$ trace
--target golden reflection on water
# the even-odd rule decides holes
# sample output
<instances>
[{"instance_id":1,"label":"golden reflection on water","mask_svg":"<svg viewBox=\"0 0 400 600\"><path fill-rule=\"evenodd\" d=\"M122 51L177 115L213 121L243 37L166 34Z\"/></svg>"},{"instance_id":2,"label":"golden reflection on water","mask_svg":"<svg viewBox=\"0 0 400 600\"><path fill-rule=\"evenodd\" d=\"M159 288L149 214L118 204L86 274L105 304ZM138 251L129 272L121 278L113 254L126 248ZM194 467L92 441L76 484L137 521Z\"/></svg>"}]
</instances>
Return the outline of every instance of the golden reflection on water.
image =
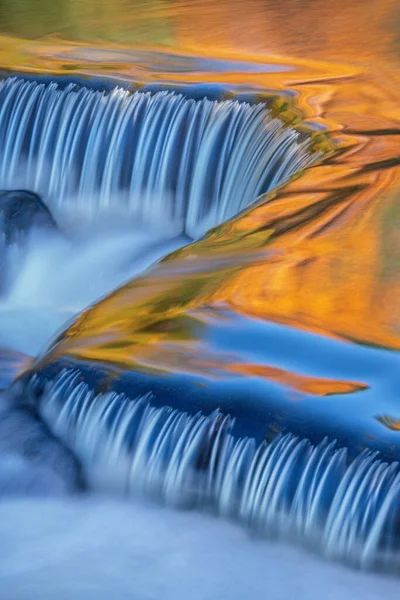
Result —
<instances>
[{"instance_id":1,"label":"golden reflection on water","mask_svg":"<svg viewBox=\"0 0 400 600\"><path fill-rule=\"evenodd\" d=\"M309 2L292 0L282 3L254 0L194 0L190 2L81 0L27 2L11 0L2 4L0 20L0 61L4 68L18 71L110 76L131 81L133 85L155 81L173 83L210 81L230 85L234 91L246 86L269 98L275 93L281 116L298 127L308 124L321 147L328 151L326 159L261 204L213 232L204 240L173 254L137 281L131 282L83 314L52 351L55 356L62 354L132 368L210 372L223 367L202 341L203 334L191 315L194 310L206 320L208 308L221 306L239 314L278 322L343 339L400 350L399 206L400 182L400 93L399 88L400 10L395 0L357 2L316 0ZM315 394L347 393L366 384L307 377L270 366L254 364L229 357L222 369L278 380L293 388ZM318 133L322 125L330 134L336 151ZM293 92L287 103L281 94L285 89Z\"/></svg>"},{"instance_id":2,"label":"golden reflection on water","mask_svg":"<svg viewBox=\"0 0 400 600\"><path fill-rule=\"evenodd\" d=\"M284 4L270 0L218 0L116 0L112 3L108 0L3 0L0 9L0 29L8 35L29 39L48 37L85 42L100 42L103 48L110 42L131 45L165 45L184 52L194 48L209 51L213 55L216 50L236 50L246 53L278 54L313 59L373 63L378 61L398 63L400 10L397 0L367 0L363 2L340 0L331 3L324 0L287 0Z\"/></svg>"}]
</instances>

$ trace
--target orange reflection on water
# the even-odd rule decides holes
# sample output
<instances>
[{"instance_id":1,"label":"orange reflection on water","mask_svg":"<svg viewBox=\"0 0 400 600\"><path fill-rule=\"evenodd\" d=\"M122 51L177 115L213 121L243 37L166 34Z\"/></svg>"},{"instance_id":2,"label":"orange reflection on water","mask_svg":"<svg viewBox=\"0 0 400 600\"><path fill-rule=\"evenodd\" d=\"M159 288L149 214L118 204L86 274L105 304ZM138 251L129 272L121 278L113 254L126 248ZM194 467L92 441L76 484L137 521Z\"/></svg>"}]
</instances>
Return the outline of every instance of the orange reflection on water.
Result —
<instances>
[{"instance_id":1,"label":"orange reflection on water","mask_svg":"<svg viewBox=\"0 0 400 600\"><path fill-rule=\"evenodd\" d=\"M243 375L261 377L277 382L303 394L319 396L324 396L340 394L348 394L367 389L368 385L358 382L344 381L307 376L297 373L291 372L278 368L265 365L243 364L238 364L232 363L229 368L230 371Z\"/></svg>"},{"instance_id":2,"label":"orange reflection on water","mask_svg":"<svg viewBox=\"0 0 400 600\"><path fill-rule=\"evenodd\" d=\"M318 120L325 120L337 142L337 150L283 189L268 197L266 202L212 232L206 239L176 253L141 278L125 286L85 313L68 332L56 352L130 367L141 360L141 353L155 353L154 362L170 364L170 346L161 344L158 335L147 335L142 345L140 332L145 322L151 332L162 316L176 322L189 311L204 304L223 303L237 312L292 325L332 336L393 348L400 348L398 301L400 291L396 243L400 217L397 198L399 172L398 119L394 118L396 93L371 74L360 74L329 81L325 95L321 92L316 100L314 81L310 80L311 96L306 82L292 83L292 89L298 90L301 104L308 118L318 106ZM304 97L313 98L314 104L302 105ZM384 101L376 105L378 91ZM273 74L275 81L288 75ZM366 95L366 88L376 90Z\"/></svg>"},{"instance_id":3,"label":"orange reflection on water","mask_svg":"<svg viewBox=\"0 0 400 600\"><path fill-rule=\"evenodd\" d=\"M377 417L377 420L384 425L389 429L393 431L400 431L400 421L388 416L383 416L381 417Z\"/></svg>"},{"instance_id":4,"label":"orange reflection on water","mask_svg":"<svg viewBox=\"0 0 400 600\"><path fill-rule=\"evenodd\" d=\"M265 202L215 231L195 245L179 251L134 282L130 283L84 313L60 340L52 353L105 362L130 368L140 365L172 369L178 355L183 369L187 338L176 338L190 310L222 303L238 313L279 322L333 336L396 349L400 349L399 266L400 120L398 6L396 1L337 2L289 0L285 3L199 0L188 2L139 3L118 2L104 12L93 10L94 2L86 1L80 20L80 30L72 28L75 17L65 17L70 29L50 32L38 42L2 37L0 43L2 66L26 71L118 77L138 84L156 81L170 83L213 81L232 86L234 91L244 86L257 91L262 98L278 97L274 106L287 123L311 132L318 148L327 151L324 159L289 185L266 198ZM254 368L267 377L284 381L298 389L327 392L339 383L315 384L266 365ZM265 65L265 69L241 69L237 64L218 69L197 60L207 58ZM199 358L204 349L199 343L191 349L199 355L196 369L208 372L214 363ZM189 340L201 340L203 332L191 330ZM129 40L129 27L134 27L138 38ZM329 143L321 132L321 125L332 136ZM290 99L281 100L283 90L291 90ZM160 321L170 325L160 332Z\"/></svg>"},{"instance_id":5,"label":"orange reflection on water","mask_svg":"<svg viewBox=\"0 0 400 600\"><path fill-rule=\"evenodd\" d=\"M396 53L399 47L398 31L400 16L399 4L394 0L351 2L344 0L337 0L331 3L321 0L306 2L299 0L288 0L283 4L266 0L249 0L245 3L238 0L192 0L166 4L173 10L177 44L182 48L195 47L210 48L210 52L220 49L238 48L243 51L263 52L315 59L369 63L397 61Z\"/></svg>"}]
</instances>

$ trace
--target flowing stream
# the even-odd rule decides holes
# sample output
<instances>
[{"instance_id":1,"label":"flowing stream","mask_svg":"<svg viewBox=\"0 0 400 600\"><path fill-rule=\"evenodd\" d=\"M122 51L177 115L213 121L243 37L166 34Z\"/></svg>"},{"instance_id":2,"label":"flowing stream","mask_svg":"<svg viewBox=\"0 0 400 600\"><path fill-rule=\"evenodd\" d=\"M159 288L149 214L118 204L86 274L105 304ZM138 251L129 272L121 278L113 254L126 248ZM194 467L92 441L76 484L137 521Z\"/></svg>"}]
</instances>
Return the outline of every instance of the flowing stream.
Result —
<instances>
[{"instance_id":1,"label":"flowing stream","mask_svg":"<svg viewBox=\"0 0 400 600\"><path fill-rule=\"evenodd\" d=\"M295 562L296 550L242 539L235 525L219 521L237 521L257 536L272 537L304 544L328 557L365 569L399 570L400 476L398 462L387 463L368 450L353 459L331 439L317 444L286 432L269 442L234 435L232 417L216 408L212 414L190 414L170 406L153 406L151 396L95 391L80 379L79 371L66 370L44 385L35 374L24 387L22 405L7 397L3 400L0 451L0 490L6 499L1 503L0 533L9 540L10 550L1 549L1 584L9 598L27 598L25 586L29 580L41 589L41 598L51 598L58 578L58 598L68 597L63 564L79 573L78 558L93 552L94 540L114 582L117 559L138 573L151 560L159 571L153 580L146 569L135 579L139 592L130 597L125 580L110 586L101 575L90 593L105 599L121 584L120 598L200 598L245 597L251 587L252 598L276 584L275 567L284 580L284 560ZM190 243L258 201L259 197L282 185L320 158L310 150L309 139L283 124L262 105L235 101L193 100L175 92L130 92L119 87L105 93L74 84L44 83L9 77L0 83L0 189L29 189L41 195L58 223L58 231L30 231L22 241L3 249L0 312L0 345L35 357L61 327L91 304L139 274L168 253ZM115 499L8 500L8 495L64 495L84 486L101 494L113 494L127 498L122 509ZM326 597L354 597L351 585L360 575L343 575L348 595L344 596L333 569L322 566L332 584ZM365 583L363 598L371 598L375 584L392 595L392 581L371 577L372 589ZM207 556L215 523L220 572ZM251 586L235 585L235 570L247 570ZM34 552L30 536L47 539L47 552ZM90 565L77 576L80 599L91 571ZM126 541L125 550L110 556L117 537ZM139 503L144 499L167 505L165 512ZM196 589L202 567L208 574L201 594ZM176 514L175 509L195 508L205 515ZM119 511L132 526L127 542ZM294 587L284 581L282 598L292 597ZM229 544L240 545L228 559ZM189 522L194 539L183 532ZM263 560L270 561L264 581ZM129 504L135 516L127 517ZM209 515L221 517L216 524ZM37 517L44 510L49 518Z\"/></svg>"}]
</instances>

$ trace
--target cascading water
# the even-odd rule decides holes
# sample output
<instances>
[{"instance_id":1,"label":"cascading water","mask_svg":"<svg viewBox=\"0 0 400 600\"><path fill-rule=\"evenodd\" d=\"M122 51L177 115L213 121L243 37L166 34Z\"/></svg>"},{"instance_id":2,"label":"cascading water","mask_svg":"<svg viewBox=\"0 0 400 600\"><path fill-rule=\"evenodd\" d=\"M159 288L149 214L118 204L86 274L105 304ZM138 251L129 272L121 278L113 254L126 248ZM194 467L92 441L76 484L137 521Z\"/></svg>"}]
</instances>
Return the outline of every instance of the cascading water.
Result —
<instances>
[{"instance_id":1,"label":"cascading water","mask_svg":"<svg viewBox=\"0 0 400 600\"><path fill-rule=\"evenodd\" d=\"M96 394L84 383L80 382L79 372L65 370L53 381L46 384L39 397L38 408L40 416L55 434L79 459L90 487L99 490L112 490L124 495L143 495L153 497L173 506L206 507L220 515L237 519L263 534L293 538L319 547L327 556L343 559L362 567L376 567L400 570L400 471L398 463L384 464L374 453L363 452L354 462L349 462L346 450L336 448L335 443L325 440L315 446L290 434L278 437L270 445L265 442L258 446L253 438L235 439L232 433L233 420L217 410L208 416L199 413L192 416L168 407L156 408L151 406L151 397L142 397L132 400L121 394L112 393ZM34 375L29 384L32 394L36 394L38 379Z\"/></svg>"},{"instance_id":2,"label":"cascading water","mask_svg":"<svg viewBox=\"0 0 400 600\"><path fill-rule=\"evenodd\" d=\"M252 204L263 194L284 183L319 157L309 152L309 141L272 116L264 106L232 101L193 100L172 92L130 92L117 88L110 92L101 92L74 85L46 84L12 78L0 82L0 188L25 188L38 192L55 214L66 236L30 237L21 257L11 248L14 275L7 280L6 303L0 307L6 314L0 340L12 322L9 338L15 336L15 322L22 324L21 340L13 346L36 353L39 344L24 346L27 328L21 314L40 305L45 310L47 323L49 308L64 313L56 325L172 249L190 241L176 236L182 233L193 239ZM43 422L33 421L26 405L2 416L3 430L9 422L15 430L24 423L18 437L5 443L4 469L0 466L0 483L6 490L11 471L17 481L29 474L53 490L70 490L80 478L74 456L79 460L90 488L155 498L173 506L204 507L217 514L243 522L258 533L301 540L332 557L344 559L358 566L399 570L400 473L398 465L382 463L376 455L364 453L351 463L345 450L326 440L316 446L289 434L258 446L253 438L235 438L232 417L219 413L190 415L168 407L154 408L150 396L133 399L112 393L96 395L69 370L46 385L35 406ZM110 223L89 236L68 232L68 220L79 222L82 216L95 217L104 212L108 216L122 214L125 229L122 236L120 225L110 233ZM43 448L28 458L24 456L26 434ZM41 324L41 343L56 329ZM121 270L121 261L133 250L131 265ZM163 235L144 229L161 223ZM17 318L10 322L9 305L18 311ZM35 390L34 376L25 392ZM47 466L46 447L53 458ZM98 264L102 268L93 280Z\"/></svg>"},{"instance_id":3,"label":"cascading water","mask_svg":"<svg viewBox=\"0 0 400 600\"><path fill-rule=\"evenodd\" d=\"M313 163L318 155L308 152L309 142L274 118L264 106L232 101L193 100L172 92L130 92L120 88L102 92L73 84L43 83L16 78L0 81L0 189L26 189L37 192L54 214L64 235L44 234L30 236L23 248L12 245L2 254L0 319L4 315L4 325L0 330L0 345L34 354L66 320L167 253L187 243L213 226L231 217L256 200L259 195L285 182L299 170ZM33 318L38 321L28 337L26 330Z\"/></svg>"},{"instance_id":4,"label":"cascading water","mask_svg":"<svg viewBox=\"0 0 400 600\"><path fill-rule=\"evenodd\" d=\"M309 141L272 116L263 104L252 105L235 101L192 100L173 92L146 93L138 91L133 94L119 87L110 92L101 92L70 84L63 89L56 83L47 84L12 78L0 82L0 188L22 188L37 191L56 212L70 200L74 210L93 213L110 210L115 214L120 211L133 213L139 221L166 221L171 229L196 237L210 228L232 217L253 202L262 194L284 183L300 170L312 164L316 157L309 152Z\"/></svg>"}]
</instances>

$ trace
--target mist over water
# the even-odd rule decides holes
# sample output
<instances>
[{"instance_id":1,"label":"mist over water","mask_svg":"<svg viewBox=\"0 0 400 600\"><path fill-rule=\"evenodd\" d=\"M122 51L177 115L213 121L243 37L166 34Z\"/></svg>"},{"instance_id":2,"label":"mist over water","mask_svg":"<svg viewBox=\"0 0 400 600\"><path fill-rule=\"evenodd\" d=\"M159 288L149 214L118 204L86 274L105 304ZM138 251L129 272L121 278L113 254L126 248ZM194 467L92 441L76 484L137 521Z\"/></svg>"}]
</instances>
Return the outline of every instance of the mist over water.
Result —
<instances>
[{"instance_id":1,"label":"mist over water","mask_svg":"<svg viewBox=\"0 0 400 600\"><path fill-rule=\"evenodd\" d=\"M83 220L83 224L68 222L68 215L63 217L69 225L60 232L36 230L20 245L14 245L7 249L2 270L2 290L0 296L0 345L35 356L56 332L71 318L93 302L145 269L166 254L188 242L187 238L163 231L157 226L142 228L125 214L111 220L107 215L90 222Z\"/></svg>"},{"instance_id":2,"label":"mist over water","mask_svg":"<svg viewBox=\"0 0 400 600\"><path fill-rule=\"evenodd\" d=\"M274 600L292 600L296 598L315 600L343 600L385 598L391 600L398 597L398 580L349 570L342 566L326 562L312 555L276 542L251 539L238 527L205 515L177 512L141 504L127 504L103 498L79 500L25 500L0 502L0 576L2 596L8 600L53 600L57 598L61 600L106 600L113 598L120 600L239 600L268 597Z\"/></svg>"},{"instance_id":3,"label":"mist over water","mask_svg":"<svg viewBox=\"0 0 400 600\"><path fill-rule=\"evenodd\" d=\"M90 304L145 269L165 254L189 241L172 233L169 237L156 225L143 229L127 215L104 215L100 218L85 218L81 214L79 219L64 210L64 215L58 215L61 231L32 230L28 236L3 249L0 296L0 332L1 364L4 371L2 384L3 388L11 381L15 351L35 357L68 321ZM20 497L40 494L61 495L76 489L77 469L73 456L66 452L39 420L23 407L17 406L4 393L0 400L0 497Z\"/></svg>"}]
</instances>

